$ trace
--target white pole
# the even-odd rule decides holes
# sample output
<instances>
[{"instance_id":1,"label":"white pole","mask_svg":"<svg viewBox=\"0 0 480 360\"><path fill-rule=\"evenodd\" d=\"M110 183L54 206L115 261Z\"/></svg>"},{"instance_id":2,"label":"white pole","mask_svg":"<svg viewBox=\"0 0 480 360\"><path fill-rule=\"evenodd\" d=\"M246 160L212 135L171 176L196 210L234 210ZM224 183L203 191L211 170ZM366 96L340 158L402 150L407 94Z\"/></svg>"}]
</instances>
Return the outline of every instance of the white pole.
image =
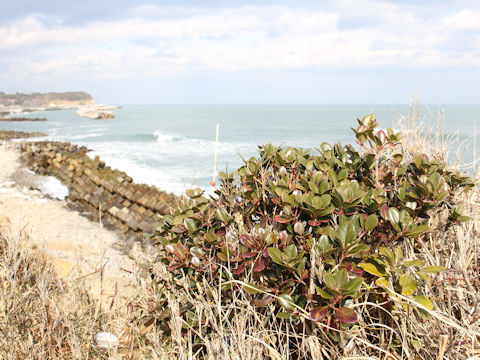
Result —
<instances>
[{"instance_id":1,"label":"white pole","mask_svg":"<svg viewBox=\"0 0 480 360\"><path fill-rule=\"evenodd\" d=\"M477 176L476 171L476 131L476 119L474 122L474 136L473 140L474 144L473 149L473 158L474 156L473 163L473 169L472 171L474 179Z\"/></svg>"},{"instance_id":2,"label":"white pole","mask_svg":"<svg viewBox=\"0 0 480 360\"><path fill-rule=\"evenodd\" d=\"M218 149L219 131L219 124L217 124L216 127L216 138L215 145L214 162L213 173L212 182L212 186L215 186L216 172L217 157Z\"/></svg>"}]
</instances>

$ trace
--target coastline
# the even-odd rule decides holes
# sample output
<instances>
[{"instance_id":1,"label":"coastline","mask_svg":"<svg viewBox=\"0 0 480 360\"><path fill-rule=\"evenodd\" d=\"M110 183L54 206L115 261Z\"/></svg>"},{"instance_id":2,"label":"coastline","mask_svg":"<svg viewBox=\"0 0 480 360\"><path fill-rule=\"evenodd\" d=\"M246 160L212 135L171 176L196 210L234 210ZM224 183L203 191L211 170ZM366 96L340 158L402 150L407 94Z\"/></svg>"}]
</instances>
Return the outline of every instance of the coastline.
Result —
<instances>
[{"instance_id":1,"label":"coastline","mask_svg":"<svg viewBox=\"0 0 480 360\"><path fill-rule=\"evenodd\" d=\"M0 225L13 231L27 231L31 240L31 246L41 251L55 266L61 277L88 277L87 281L92 295L107 303L109 298L117 293L132 295L135 269L143 257L142 244L121 234L113 229L109 229L100 221L91 221L83 214L72 209L67 201L53 198L51 194L40 189L46 178L33 173L24 165L21 159L20 145L18 142L4 141L0 146L1 165L0 170Z\"/></svg>"},{"instance_id":2,"label":"coastline","mask_svg":"<svg viewBox=\"0 0 480 360\"><path fill-rule=\"evenodd\" d=\"M95 104L81 104L77 105L60 105L38 106L22 106L0 107L0 118L3 121L17 121L4 116L19 115L24 115L35 112L57 111L68 110L76 110L79 116L86 117L93 119L110 119L114 117L110 110L121 108L121 107L117 105Z\"/></svg>"}]
</instances>

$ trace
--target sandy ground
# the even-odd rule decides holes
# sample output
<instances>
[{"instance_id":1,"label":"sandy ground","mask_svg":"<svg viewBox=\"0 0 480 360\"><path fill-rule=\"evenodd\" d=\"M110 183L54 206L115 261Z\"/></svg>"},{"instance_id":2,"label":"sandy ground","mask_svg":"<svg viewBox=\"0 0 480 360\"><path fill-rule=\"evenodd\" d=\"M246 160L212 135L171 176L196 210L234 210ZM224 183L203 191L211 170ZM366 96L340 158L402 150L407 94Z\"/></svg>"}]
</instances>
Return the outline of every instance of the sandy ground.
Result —
<instances>
[{"instance_id":1,"label":"sandy ground","mask_svg":"<svg viewBox=\"0 0 480 360\"><path fill-rule=\"evenodd\" d=\"M133 273L136 268L135 261L125 254L124 242L114 233L104 228L98 223L93 223L78 213L67 209L64 201L47 198L39 191L31 188L31 184L35 182L35 175L28 174L19 163L19 153L8 144L0 144L0 218L5 222L5 216L13 229L23 228L30 233L33 244L52 259L62 277L70 276L75 278L81 276L88 280L93 296L99 296L106 301L118 291L119 294L127 295L132 293L131 283L134 279Z\"/></svg>"}]
</instances>

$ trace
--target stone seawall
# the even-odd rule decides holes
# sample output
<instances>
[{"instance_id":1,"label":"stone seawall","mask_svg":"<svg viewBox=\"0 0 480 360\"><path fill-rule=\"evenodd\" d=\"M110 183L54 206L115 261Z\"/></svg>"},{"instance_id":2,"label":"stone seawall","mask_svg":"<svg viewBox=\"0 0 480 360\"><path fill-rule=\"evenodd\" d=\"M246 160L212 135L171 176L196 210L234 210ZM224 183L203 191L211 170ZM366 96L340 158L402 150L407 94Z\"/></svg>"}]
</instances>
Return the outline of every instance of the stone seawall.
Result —
<instances>
[{"instance_id":1,"label":"stone seawall","mask_svg":"<svg viewBox=\"0 0 480 360\"><path fill-rule=\"evenodd\" d=\"M26 142L21 145L22 158L30 169L42 175L51 175L59 179L71 191L66 201L70 206L82 212L92 220L98 221L127 235L141 236L145 232L151 232L158 223L161 215L170 214L177 206L179 200L175 195L164 192L153 186L135 184L129 176L125 173L107 166L97 157L92 159L86 154L89 149L68 143L58 142Z\"/></svg>"}]
</instances>

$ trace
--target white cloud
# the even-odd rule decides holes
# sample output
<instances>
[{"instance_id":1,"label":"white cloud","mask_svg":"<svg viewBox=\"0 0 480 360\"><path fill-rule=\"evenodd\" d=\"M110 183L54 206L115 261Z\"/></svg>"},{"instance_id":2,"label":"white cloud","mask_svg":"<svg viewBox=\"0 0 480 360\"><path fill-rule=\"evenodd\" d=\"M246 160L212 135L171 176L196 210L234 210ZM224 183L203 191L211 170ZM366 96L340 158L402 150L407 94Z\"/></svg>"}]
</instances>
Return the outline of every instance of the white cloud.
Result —
<instances>
[{"instance_id":1,"label":"white cloud","mask_svg":"<svg viewBox=\"0 0 480 360\"><path fill-rule=\"evenodd\" d=\"M338 68L383 66L414 67L480 66L480 13L469 9L459 9L455 12L431 17L419 15L414 7L368 0L364 1L342 0L327 12L313 8L296 8L281 6L252 6L240 8L209 9L165 8L149 5L131 9L124 19L90 23L74 26L47 23L43 17L30 16L0 27L0 49L9 67L8 73L15 76L44 76L84 72L97 77L121 77L150 76L175 71L206 69L231 71L260 68ZM471 40L462 39L464 46L458 50L456 44L466 31L470 31ZM341 19L348 19L352 26L342 28Z\"/></svg>"}]
</instances>

